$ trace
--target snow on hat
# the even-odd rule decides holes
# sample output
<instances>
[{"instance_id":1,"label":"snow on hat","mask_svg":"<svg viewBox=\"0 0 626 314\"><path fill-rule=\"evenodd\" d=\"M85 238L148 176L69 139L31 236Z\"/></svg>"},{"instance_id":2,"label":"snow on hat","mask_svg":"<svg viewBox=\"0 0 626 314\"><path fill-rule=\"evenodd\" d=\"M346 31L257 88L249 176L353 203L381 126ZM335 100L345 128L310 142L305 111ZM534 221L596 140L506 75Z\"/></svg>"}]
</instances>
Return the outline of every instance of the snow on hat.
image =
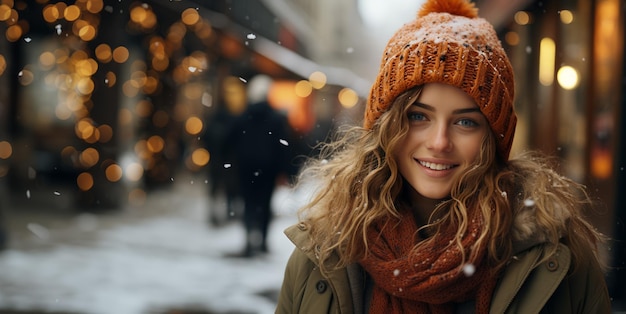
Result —
<instances>
[{"instance_id":1,"label":"snow on hat","mask_svg":"<svg viewBox=\"0 0 626 314\"><path fill-rule=\"evenodd\" d=\"M517 118L513 109L514 91L514 79L512 67L492 25L483 18L478 17L478 10L468 0L428 0L419 11L415 20L402 26L389 41L384 51L379 72L370 92L365 113L364 127L370 130L377 120L389 107L395 98L412 87L433 82L444 83L458 87L472 97L488 120L490 127L496 138L499 154L504 160L508 159L514 135Z\"/></svg>"}]
</instances>

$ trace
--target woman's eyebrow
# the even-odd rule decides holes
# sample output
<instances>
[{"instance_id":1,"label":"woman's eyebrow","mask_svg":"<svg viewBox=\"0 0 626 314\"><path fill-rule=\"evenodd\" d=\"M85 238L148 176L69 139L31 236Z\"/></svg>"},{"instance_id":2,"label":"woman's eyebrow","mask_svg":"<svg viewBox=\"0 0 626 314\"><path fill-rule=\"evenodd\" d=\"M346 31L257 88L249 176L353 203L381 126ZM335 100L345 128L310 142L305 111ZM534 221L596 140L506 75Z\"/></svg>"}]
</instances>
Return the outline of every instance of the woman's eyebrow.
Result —
<instances>
[{"instance_id":1,"label":"woman's eyebrow","mask_svg":"<svg viewBox=\"0 0 626 314\"><path fill-rule=\"evenodd\" d=\"M453 111L454 114L474 113L475 112L480 113L480 112L479 108L475 107L470 107L472 108L466 108L458 109Z\"/></svg>"},{"instance_id":2,"label":"woman's eyebrow","mask_svg":"<svg viewBox=\"0 0 626 314\"><path fill-rule=\"evenodd\" d=\"M435 107L422 103L418 102L414 102L413 105L431 111L435 111Z\"/></svg>"},{"instance_id":3,"label":"woman's eyebrow","mask_svg":"<svg viewBox=\"0 0 626 314\"><path fill-rule=\"evenodd\" d=\"M471 107L469 108L465 108L457 109L453 111L453 114L457 114L472 113L477 112L481 113L478 107ZM418 102L416 102L412 105L419 107L429 111L436 111L436 107L422 103Z\"/></svg>"}]
</instances>

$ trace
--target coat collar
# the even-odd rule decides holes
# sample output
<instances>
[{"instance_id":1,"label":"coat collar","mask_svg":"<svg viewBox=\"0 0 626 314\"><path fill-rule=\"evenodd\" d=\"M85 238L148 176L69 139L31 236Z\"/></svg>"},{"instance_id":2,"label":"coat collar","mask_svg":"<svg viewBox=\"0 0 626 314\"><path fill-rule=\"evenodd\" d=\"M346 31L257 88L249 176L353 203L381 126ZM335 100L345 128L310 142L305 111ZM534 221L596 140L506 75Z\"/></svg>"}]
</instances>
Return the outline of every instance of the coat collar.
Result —
<instances>
[{"instance_id":1,"label":"coat collar","mask_svg":"<svg viewBox=\"0 0 626 314\"><path fill-rule=\"evenodd\" d=\"M330 271L324 275L333 291L336 295L336 299L341 313L358 313L354 308L362 308L363 300L361 295L363 287L359 287L358 274L360 266L357 264L348 266L348 269L336 269L331 266L338 262L339 258L336 254L331 254L325 263ZM310 239L308 228L305 223L299 223L286 229L285 234L296 246L300 250L319 268L319 259L316 253L315 243ZM353 266L357 267L350 270Z\"/></svg>"},{"instance_id":2,"label":"coat collar","mask_svg":"<svg viewBox=\"0 0 626 314\"><path fill-rule=\"evenodd\" d=\"M559 244L556 253L549 257L545 257L545 245L537 245L515 256L502 273L492 298L491 313L539 313L567 274L571 263L571 254L569 248L563 244ZM519 293L522 289L526 293ZM532 271L533 276L529 277Z\"/></svg>"},{"instance_id":3,"label":"coat collar","mask_svg":"<svg viewBox=\"0 0 626 314\"><path fill-rule=\"evenodd\" d=\"M527 220L517 217L515 228L529 228L534 231L529 233L527 237L514 239L514 250L517 254L506 267L501 275L492 298L491 313L506 313L513 312L532 313L540 311L566 275L570 267L571 261L571 256L569 248L562 244L558 244L557 252L553 256L545 257L545 235L541 233L535 225L524 225ZM351 309L346 313L357 313L358 308L362 310L363 300L363 291L365 283L363 271L357 263L343 270L332 271L327 276L329 283L340 300L352 300L352 304L341 304L340 307ZM310 238L307 226L302 222L286 229L285 234L310 260L319 266L319 260L315 252L315 245ZM337 262L338 256L334 253L326 262L329 266ZM532 293L518 294L523 289ZM530 272L537 274L529 278Z\"/></svg>"}]
</instances>

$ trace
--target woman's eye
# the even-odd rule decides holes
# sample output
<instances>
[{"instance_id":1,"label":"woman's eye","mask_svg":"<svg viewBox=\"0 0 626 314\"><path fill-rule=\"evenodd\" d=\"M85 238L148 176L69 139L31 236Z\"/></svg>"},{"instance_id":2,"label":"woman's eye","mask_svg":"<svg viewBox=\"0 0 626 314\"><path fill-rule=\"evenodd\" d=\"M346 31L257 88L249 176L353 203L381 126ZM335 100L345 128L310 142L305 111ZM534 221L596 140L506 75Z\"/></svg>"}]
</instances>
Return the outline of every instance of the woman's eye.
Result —
<instances>
[{"instance_id":1,"label":"woman's eye","mask_svg":"<svg viewBox=\"0 0 626 314\"><path fill-rule=\"evenodd\" d=\"M462 119L458 121L457 124L464 127L473 127L478 126L478 123L473 120L469 119Z\"/></svg>"},{"instance_id":2,"label":"woman's eye","mask_svg":"<svg viewBox=\"0 0 626 314\"><path fill-rule=\"evenodd\" d=\"M409 121L421 121L426 119L425 115L421 114L423 113L413 112L409 112L407 115Z\"/></svg>"}]
</instances>

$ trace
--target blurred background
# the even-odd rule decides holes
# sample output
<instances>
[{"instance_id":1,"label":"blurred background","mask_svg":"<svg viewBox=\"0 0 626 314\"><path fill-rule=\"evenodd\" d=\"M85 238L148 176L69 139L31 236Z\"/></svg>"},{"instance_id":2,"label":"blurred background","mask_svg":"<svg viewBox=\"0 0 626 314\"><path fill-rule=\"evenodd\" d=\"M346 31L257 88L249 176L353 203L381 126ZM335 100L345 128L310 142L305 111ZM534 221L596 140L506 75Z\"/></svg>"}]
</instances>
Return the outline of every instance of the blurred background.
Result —
<instances>
[{"instance_id":1,"label":"blurred background","mask_svg":"<svg viewBox=\"0 0 626 314\"><path fill-rule=\"evenodd\" d=\"M326 139L336 127L346 123L360 123L368 90L378 69L382 49L394 30L413 18L422 1L388 0L87 0L65 1L37 0L0 0L0 147L0 313L271 313L291 246L282 235L282 229L295 221L295 210L307 195L306 189L296 190L282 183L275 192L269 255L249 260L225 260L222 254L243 245L243 232L237 220L241 206L236 192L229 190L230 160L213 142L229 143L223 135L231 120L247 109L246 83L259 73L275 79L268 96L272 107L286 116L291 132L285 143L292 155L294 174L305 156L315 154L312 145ZM616 312L625 308L624 267L626 259L624 217L626 213L624 125L626 97L624 51L626 2L622 0L476 0L480 15L494 24L514 66L516 78L516 108L519 120L512 155L532 148L560 158L560 172L588 186L598 209L588 215L596 227L612 239L601 251Z\"/></svg>"}]
</instances>

